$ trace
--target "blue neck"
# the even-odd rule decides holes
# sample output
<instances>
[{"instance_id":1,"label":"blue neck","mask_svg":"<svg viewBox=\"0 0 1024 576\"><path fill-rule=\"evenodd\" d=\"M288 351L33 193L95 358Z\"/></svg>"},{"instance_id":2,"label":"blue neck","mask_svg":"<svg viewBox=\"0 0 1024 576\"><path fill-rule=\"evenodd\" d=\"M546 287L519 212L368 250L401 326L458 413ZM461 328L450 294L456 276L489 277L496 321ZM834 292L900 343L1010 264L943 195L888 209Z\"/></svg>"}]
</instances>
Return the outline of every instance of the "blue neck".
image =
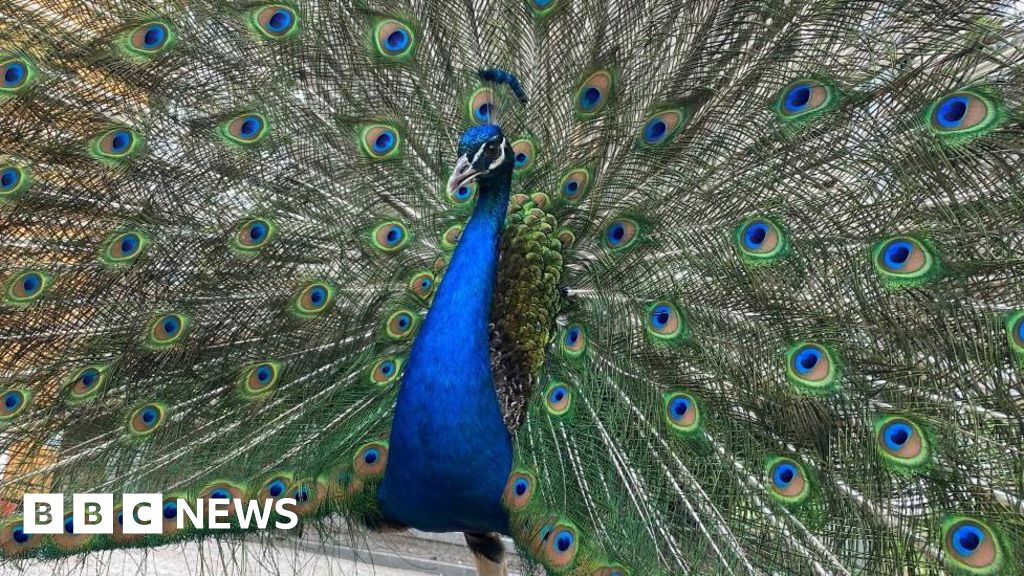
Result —
<instances>
[{"instance_id":1,"label":"blue neck","mask_svg":"<svg viewBox=\"0 0 1024 576\"><path fill-rule=\"evenodd\" d=\"M378 496L384 517L425 531L507 531L507 519L500 501L512 463L511 442L501 414L491 372L488 325L498 256L498 243L509 201L510 175L504 174L479 183L477 205L463 232L406 364L391 431L388 465Z\"/></svg>"}]
</instances>

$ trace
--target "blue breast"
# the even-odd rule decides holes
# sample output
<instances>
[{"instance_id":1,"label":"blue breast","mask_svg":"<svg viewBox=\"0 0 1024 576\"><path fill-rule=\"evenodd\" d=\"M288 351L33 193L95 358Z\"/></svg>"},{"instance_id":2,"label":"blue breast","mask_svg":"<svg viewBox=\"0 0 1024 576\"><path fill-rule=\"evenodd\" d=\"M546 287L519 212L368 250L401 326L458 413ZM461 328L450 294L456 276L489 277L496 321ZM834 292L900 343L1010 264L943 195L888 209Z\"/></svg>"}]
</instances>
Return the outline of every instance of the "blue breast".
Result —
<instances>
[{"instance_id":1,"label":"blue breast","mask_svg":"<svg viewBox=\"0 0 1024 576\"><path fill-rule=\"evenodd\" d=\"M464 232L406 364L391 432L387 470L377 497L386 519L426 531L491 531L508 533L507 518L500 500L512 465L512 448L508 432L504 426L492 377L489 354L488 322L495 275L498 236L507 204L507 189L496 194L481 187L480 201Z\"/></svg>"}]
</instances>

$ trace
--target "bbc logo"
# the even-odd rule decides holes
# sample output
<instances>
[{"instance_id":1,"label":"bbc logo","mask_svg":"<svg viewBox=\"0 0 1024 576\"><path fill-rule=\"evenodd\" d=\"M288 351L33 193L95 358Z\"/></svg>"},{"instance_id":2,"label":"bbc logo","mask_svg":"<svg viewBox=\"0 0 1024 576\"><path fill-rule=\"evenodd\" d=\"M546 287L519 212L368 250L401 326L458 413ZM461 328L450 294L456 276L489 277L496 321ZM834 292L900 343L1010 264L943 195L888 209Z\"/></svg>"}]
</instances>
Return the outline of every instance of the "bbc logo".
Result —
<instances>
[{"instance_id":1,"label":"bbc logo","mask_svg":"<svg viewBox=\"0 0 1024 576\"><path fill-rule=\"evenodd\" d=\"M298 502L293 498L242 501L228 498L202 499L190 503L187 499L178 498L174 507L168 508L161 493L123 494L120 517L115 512L114 495L109 493L89 493L73 494L71 515L66 518L64 494L24 494L23 503L24 514L23 531L27 534L61 534L67 532L78 534L114 534L116 520L123 534L162 534L166 520L174 519L178 530L188 526L200 529L231 529L232 527L266 529L274 518L274 528L284 530L294 528L299 522L294 508ZM170 519L166 516L169 509L173 514ZM233 509L234 513L233 524L231 514Z\"/></svg>"}]
</instances>

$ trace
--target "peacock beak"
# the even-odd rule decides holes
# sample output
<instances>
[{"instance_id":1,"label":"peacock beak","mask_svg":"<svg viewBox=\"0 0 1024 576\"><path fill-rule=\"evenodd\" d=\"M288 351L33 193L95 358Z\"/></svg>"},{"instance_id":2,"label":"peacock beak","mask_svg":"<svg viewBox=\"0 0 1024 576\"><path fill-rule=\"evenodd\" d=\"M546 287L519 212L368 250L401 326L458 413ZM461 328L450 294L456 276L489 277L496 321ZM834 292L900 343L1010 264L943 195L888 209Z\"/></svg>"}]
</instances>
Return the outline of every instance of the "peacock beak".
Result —
<instances>
[{"instance_id":1,"label":"peacock beak","mask_svg":"<svg viewBox=\"0 0 1024 576\"><path fill-rule=\"evenodd\" d=\"M481 174L481 171L473 169L472 163L467 155L463 155L458 160L451 176L448 182L448 193L451 194L461 186L472 181Z\"/></svg>"}]
</instances>

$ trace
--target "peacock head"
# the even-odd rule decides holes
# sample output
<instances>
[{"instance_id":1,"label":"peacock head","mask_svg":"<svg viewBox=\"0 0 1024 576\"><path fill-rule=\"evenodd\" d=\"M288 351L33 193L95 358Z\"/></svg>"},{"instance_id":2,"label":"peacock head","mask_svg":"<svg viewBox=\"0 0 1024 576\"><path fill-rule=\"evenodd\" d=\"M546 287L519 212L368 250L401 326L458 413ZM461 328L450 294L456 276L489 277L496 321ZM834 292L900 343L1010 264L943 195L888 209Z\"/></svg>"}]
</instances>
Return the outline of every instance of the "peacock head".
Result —
<instances>
[{"instance_id":1,"label":"peacock head","mask_svg":"<svg viewBox=\"0 0 1024 576\"><path fill-rule=\"evenodd\" d=\"M468 128L462 135L458 148L459 157L448 183L449 194L475 180L483 182L510 179L514 165L514 154L500 127L496 125L480 125Z\"/></svg>"}]
</instances>

